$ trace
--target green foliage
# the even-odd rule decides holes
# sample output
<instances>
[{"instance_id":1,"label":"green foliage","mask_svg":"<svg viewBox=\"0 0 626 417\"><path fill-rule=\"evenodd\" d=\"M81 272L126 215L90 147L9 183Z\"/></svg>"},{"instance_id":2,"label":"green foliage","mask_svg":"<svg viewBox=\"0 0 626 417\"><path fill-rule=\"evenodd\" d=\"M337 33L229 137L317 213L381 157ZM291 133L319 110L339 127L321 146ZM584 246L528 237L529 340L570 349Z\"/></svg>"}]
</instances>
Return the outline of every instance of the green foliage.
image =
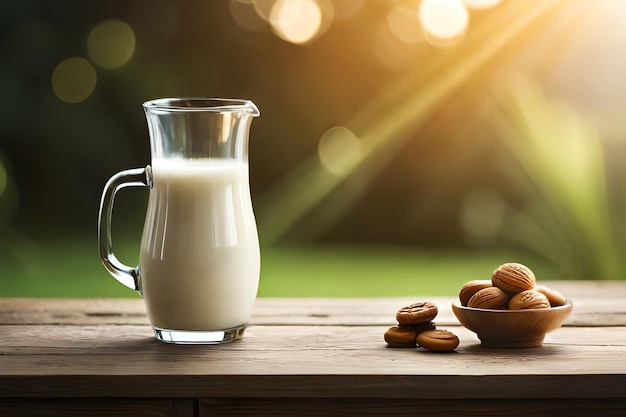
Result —
<instances>
[{"instance_id":1,"label":"green foliage","mask_svg":"<svg viewBox=\"0 0 626 417\"><path fill-rule=\"evenodd\" d=\"M614 279L623 276L625 267L619 255L620 248L614 236L615 224L619 223L620 213L612 213L609 207L603 144L592 125L565 102L547 95L539 84L522 77L516 77L503 89L496 92L501 118L496 117L500 135L507 145L522 171L521 176L514 166L506 166L507 175L517 179L517 185L521 193L521 207L509 210L507 223L503 237L547 258L565 276L572 279Z\"/></svg>"},{"instance_id":2,"label":"green foliage","mask_svg":"<svg viewBox=\"0 0 626 417\"><path fill-rule=\"evenodd\" d=\"M414 248L339 246L313 246L309 247L262 247L262 268L259 292L259 297L351 297L456 295L463 284L471 279L489 279L493 270L501 263L513 260L525 263L533 268L539 279L545 280L557 278L547 266L532 257L519 258L505 251L476 252L419 250ZM0 256L3 271L0 277L0 297L138 297L138 294L115 281L100 263L96 240L82 238L66 239L34 243L24 243L21 247L22 258L16 261ZM116 251L124 262L131 264L137 260L138 242L122 241Z\"/></svg>"}]
</instances>

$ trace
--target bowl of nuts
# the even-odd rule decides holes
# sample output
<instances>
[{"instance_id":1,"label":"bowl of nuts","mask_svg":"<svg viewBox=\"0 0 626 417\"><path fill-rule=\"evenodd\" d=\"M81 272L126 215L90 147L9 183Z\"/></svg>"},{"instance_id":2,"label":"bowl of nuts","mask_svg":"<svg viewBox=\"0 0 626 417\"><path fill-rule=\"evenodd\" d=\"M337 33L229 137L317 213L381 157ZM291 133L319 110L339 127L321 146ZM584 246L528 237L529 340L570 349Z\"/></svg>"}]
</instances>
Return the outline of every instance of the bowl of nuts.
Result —
<instances>
[{"instance_id":1,"label":"bowl of nuts","mask_svg":"<svg viewBox=\"0 0 626 417\"><path fill-rule=\"evenodd\" d=\"M524 348L541 346L547 333L560 327L570 314L573 307L572 303L556 291L538 284L534 274L528 267L518 263L507 263L500 266L493 272L491 280L476 280L465 283L459 294L459 301L452 304L453 313L464 327L477 334L482 346L496 348Z\"/></svg>"}]
</instances>

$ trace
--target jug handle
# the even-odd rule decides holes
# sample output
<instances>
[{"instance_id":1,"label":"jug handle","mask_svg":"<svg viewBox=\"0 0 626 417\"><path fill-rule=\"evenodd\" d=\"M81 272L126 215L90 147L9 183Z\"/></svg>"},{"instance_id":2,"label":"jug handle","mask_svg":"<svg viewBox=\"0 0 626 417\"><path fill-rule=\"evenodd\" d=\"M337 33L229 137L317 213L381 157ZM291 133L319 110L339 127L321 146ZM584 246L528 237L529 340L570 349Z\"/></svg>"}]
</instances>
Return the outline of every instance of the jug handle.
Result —
<instances>
[{"instance_id":1,"label":"jug handle","mask_svg":"<svg viewBox=\"0 0 626 417\"><path fill-rule=\"evenodd\" d=\"M129 169L120 172L111 177L105 186L101 201L98 220L98 240L100 255L102 262L111 275L128 288L138 291L140 291L139 272L139 267L131 267L119 261L113 252L112 235L111 230L113 206L115 196L118 190L127 187L147 186L152 188L152 174L150 164L144 168Z\"/></svg>"}]
</instances>

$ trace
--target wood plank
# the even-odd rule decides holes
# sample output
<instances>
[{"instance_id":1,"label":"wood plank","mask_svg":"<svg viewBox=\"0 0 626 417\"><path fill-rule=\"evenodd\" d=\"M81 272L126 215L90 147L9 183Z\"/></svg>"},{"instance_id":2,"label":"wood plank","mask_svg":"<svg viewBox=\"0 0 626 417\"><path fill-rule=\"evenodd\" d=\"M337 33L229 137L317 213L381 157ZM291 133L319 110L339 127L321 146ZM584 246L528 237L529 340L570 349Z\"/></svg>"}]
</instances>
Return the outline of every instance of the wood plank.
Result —
<instances>
[{"instance_id":1,"label":"wood plank","mask_svg":"<svg viewBox=\"0 0 626 417\"><path fill-rule=\"evenodd\" d=\"M195 413L195 406L196 400L190 399L149 399L81 398L69 398L47 399L36 398L22 399L0 399L0 415L15 417L74 417L95 416L110 417L114 416L139 417L149 416L154 417L193 417Z\"/></svg>"},{"instance_id":2,"label":"wood plank","mask_svg":"<svg viewBox=\"0 0 626 417\"><path fill-rule=\"evenodd\" d=\"M158 342L154 337L150 328L146 326L121 326L113 325L91 326L57 325L53 326L32 325L28 326L0 326L0 361L9 360L8 356L22 356L36 354L97 356L101 354L116 353L133 356L191 354L209 357L228 355L232 352L266 352L276 355L275 360L285 360L290 351L318 351L322 354L337 351L356 351L364 353L370 351L385 352L403 350L387 348L383 339L385 326L360 326L356 327L336 326L252 326L248 328L242 340L218 346L188 345L174 345ZM480 342L474 333L459 326L439 326L438 328L451 330L462 339L458 352L470 349L472 353L483 352L512 352L513 358L517 352L527 353L540 352L550 346L571 346L604 348L626 346L626 329L619 327L591 327L587 328L563 327L548 334L543 347L538 349L475 349ZM7 368L0 368L0 373L5 373ZM626 370L626 362L623 367L616 368ZM138 358L145 361L151 357ZM602 361L597 361L596 366Z\"/></svg>"},{"instance_id":3,"label":"wood plank","mask_svg":"<svg viewBox=\"0 0 626 417\"><path fill-rule=\"evenodd\" d=\"M481 398L486 399L546 399L551 398L574 399L625 399L626 376L613 374L571 375L529 375L524 377L496 375L370 375L318 375L230 375L218 376L196 375L174 375L156 378L139 375L125 376L41 376L34 378L7 378L0 376L1 399L4 395L13 398L93 398L133 398L137 397L160 398L185 398L191 395L200 398L351 398L355 399L372 398L438 399L445 400Z\"/></svg>"},{"instance_id":4,"label":"wood plank","mask_svg":"<svg viewBox=\"0 0 626 417\"><path fill-rule=\"evenodd\" d=\"M389 325L393 324L396 310L415 301L426 300L435 302L441 310L435 322L442 325L453 325L458 323L449 306L456 300L456 295L448 297L428 297L422 296L391 298L344 298L340 299L304 298L288 299L278 298L259 298L256 303L251 324L266 325L343 325L352 326ZM141 299L29 299L15 298L13 299L0 299L0 324L149 324ZM580 326L598 325L607 326L626 326L626 281L547 281L546 285L558 290L573 300L574 310L565 325Z\"/></svg>"},{"instance_id":5,"label":"wood plank","mask_svg":"<svg viewBox=\"0 0 626 417\"><path fill-rule=\"evenodd\" d=\"M149 324L145 308L141 299L59 299L37 298L0 298L0 324L21 324L25 325L34 324Z\"/></svg>"},{"instance_id":6,"label":"wood plank","mask_svg":"<svg viewBox=\"0 0 626 417\"><path fill-rule=\"evenodd\" d=\"M447 327L462 338L456 353L439 354L419 349L395 349L386 347L382 339L385 327L377 326L348 327L318 326L252 326L241 341L219 346L178 346L158 343L144 326L108 326L24 326L19 337L8 338L6 333L0 333L0 397L47 396L162 396L189 397L240 396L243 391L248 396L339 396L413 398L426 381L431 385L427 395L467 398L468 392L478 397L499 398L503 395L570 398L595 396L610 398L626 398L626 333L623 328L562 328L551 333L542 347L517 350L481 348L474 334L460 327ZM51 327L56 329L57 334L50 334Z\"/></svg>"},{"instance_id":7,"label":"wood plank","mask_svg":"<svg viewBox=\"0 0 626 417\"><path fill-rule=\"evenodd\" d=\"M470 399L438 401L410 399L329 399L323 398L319 399L300 398L279 401L272 399L200 400L199 417L229 417L260 416L289 417L293 416L306 417L392 416L435 415L439 417L478 416L526 417L531 416L539 417L568 416L600 417L610 415L626 415L626 400L604 400L592 402L585 399L545 399L535 400L525 399L522 403L508 399L492 399L488 400Z\"/></svg>"}]
</instances>

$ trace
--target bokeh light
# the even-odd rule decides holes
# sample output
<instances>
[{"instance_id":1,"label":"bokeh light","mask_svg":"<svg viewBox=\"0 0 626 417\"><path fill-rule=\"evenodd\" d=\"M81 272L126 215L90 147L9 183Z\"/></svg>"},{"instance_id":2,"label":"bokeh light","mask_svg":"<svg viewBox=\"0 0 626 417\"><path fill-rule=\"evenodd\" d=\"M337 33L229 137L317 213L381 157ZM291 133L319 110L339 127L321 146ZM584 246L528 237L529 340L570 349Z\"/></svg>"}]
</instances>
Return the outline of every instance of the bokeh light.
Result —
<instances>
[{"instance_id":1,"label":"bokeh light","mask_svg":"<svg viewBox=\"0 0 626 417\"><path fill-rule=\"evenodd\" d=\"M401 3L391 8L386 19L389 31L394 37L403 42L413 44L424 40L423 32L419 22L419 5L417 1L410 1L405 3Z\"/></svg>"},{"instance_id":2,"label":"bokeh light","mask_svg":"<svg viewBox=\"0 0 626 417\"><path fill-rule=\"evenodd\" d=\"M468 8L473 9L481 10L490 8L495 6L501 2L501 0L463 0L464 3Z\"/></svg>"},{"instance_id":3,"label":"bokeh light","mask_svg":"<svg viewBox=\"0 0 626 417\"><path fill-rule=\"evenodd\" d=\"M445 41L449 41L460 38L465 32L469 23L469 13L465 5L459 0L423 0L419 9L419 17L423 28L427 35L427 40L439 46L445 46Z\"/></svg>"},{"instance_id":4,"label":"bokeh light","mask_svg":"<svg viewBox=\"0 0 626 417\"><path fill-rule=\"evenodd\" d=\"M273 30L280 38L291 43L298 44L305 44L311 41L322 32L322 26L324 17L320 3L314 0L278 0L274 4L271 10L269 20L271 26Z\"/></svg>"},{"instance_id":5,"label":"bokeh light","mask_svg":"<svg viewBox=\"0 0 626 417\"><path fill-rule=\"evenodd\" d=\"M89 56L95 64L103 68L110 69L117 68L127 63L131 58L135 49L135 35L131 27L126 23L122 21L113 19L104 21L97 25L90 31L87 41L87 49Z\"/></svg>"},{"instance_id":6,"label":"bokeh light","mask_svg":"<svg viewBox=\"0 0 626 417\"><path fill-rule=\"evenodd\" d=\"M266 22L256 11L252 0L247 1L237 0L230 0L230 12L233 19L238 26L243 29L249 31L256 31L264 28L268 25Z\"/></svg>"},{"instance_id":7,"label":"bokeh light","mask_svg":"<svg viewBox=\"0 0 626 417\"><path fill-rule=\"evenodd\" d=\"M266 21L269 21L271 12L273 7L277 0L252 0L252 4L256 12L260 18Z\"/></svg>"},{"instance_id":8,"label":"bokeh light","mask_svg":"<svg viewBox=\"0 0 626 417\"><path fill-rule=\"evenodd\" d=\"M320 139L318 147L318 153L320 162L325 169L329 172L336 175L341 176L348 174L361 160L363 152L361 143L358 137L349 129L343 126L336 126L326 131Z\"/></svg>"},{"instance_id":9,"label":"bokeh light","mask_svg":"<svg viewBox=\"0 0 626 417\"><path fill-rule=\"evenodd\" d=\"M97 81L97 75L95 70L91 63L86 59L82 57L71 57L64 60L57 65L52 74L52 87L54 92L58 99L65 102L72 103L78 103L87 99L94 91Z\"/></svg>"}]
</instances>

